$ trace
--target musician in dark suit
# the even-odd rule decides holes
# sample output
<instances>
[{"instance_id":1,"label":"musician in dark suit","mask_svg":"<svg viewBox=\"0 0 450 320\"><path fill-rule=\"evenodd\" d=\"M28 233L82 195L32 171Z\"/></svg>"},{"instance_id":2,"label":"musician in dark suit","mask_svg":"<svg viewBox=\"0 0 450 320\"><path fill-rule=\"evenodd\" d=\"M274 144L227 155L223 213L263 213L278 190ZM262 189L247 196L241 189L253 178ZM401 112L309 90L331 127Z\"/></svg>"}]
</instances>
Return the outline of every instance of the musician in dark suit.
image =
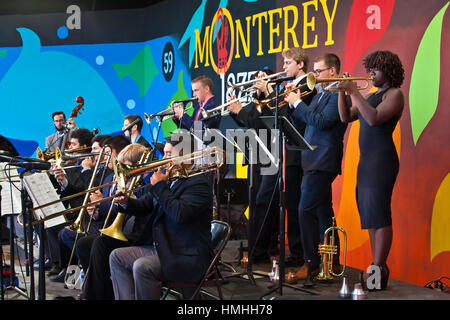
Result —
<instances>
[{"instance_id":1,"label":"musician in dark suit","mask_svg":"<svg viewBox=\"0 0 450 320\"><path fill-rule=\"evenodd\" d=\"M59 266L60 272L55 276L50 278L51 281L58 282L64 282L65 270L69 263L71 251L72 251L76 236L76 232L67 228L63 228L58 233L58 235L54 242L58 245L59 251ZM95 215L93 211L86 210L88 214L85 214L83 219L81 221L85 230L91 234L97 234L103 223L104 216L100 215ZM120 151L128 145L129 141L124 136L118 135L106 139L104 143L109 145L113 154L118 155ZM86 189L86 185L81 177L81 170L78 168L72 168L78 170L81 182L77 189L82 189L77 192L80 192ZM76 198L80 198L78 203L70 204L72 208L80 207L83 203L86 195L82 195ZM78 130L83 130L83 132L90 131L86 129L78 129L72 132L72 135L77 134ZM91 193L90 196L91 200L95 200L96 193ZM90 142L92 138L91 136L88 140L86 136L86 139L84 143ZM78 217L79 212L77 211L73 220ZM70 182L67 186L71 186ZM71 143L72 141L74 138L71 138ZM80 236L84 236L82 233ZM76 263L74 260L71 261Z\"/></svg>"},{"instance_id":2,"label":"musician in dark suit","mask_svg":"<svg viewBox=\"0 0 450 320\"><path fill-rule=\"evenodd\" d=\"M114 298L109 270L109 255L112 250L119 247L128 246L141 234L146 217L138 218L131 216L125 216L123 223L123 233L129 241L124 241L99 233L89 235L79 240L76 247L76 252L86 276L86 280L83 289L82 298L89 300L113 300ZM97 212L98 217L103 217L101 228L108 228L115 220L117 216L118 210L116 205L112 205L112 200L107 200L96 205L94 210ZM146 148L139 144L130 144L123 149L117 156L118 161L127 165L136 164L139 162ZM102 198L106 198L114 194L117 189L115 184L102 189ZM105 179L105 183L116 179L114 173ZM107 221L104 219L110 214ZM99 198L92 200L98 200Z\"/></svg>"},{"instance_id":3,"label":"musician in dark suit","mask_svg":"<svg viewBox=\"0 0 450 320\"><path fill-rule=\"evenodd\" d=\"M184 111L183 107L179 105L174 107L175 116L172 118L179 128L189 130L194 129L194 121L200 121L203 119L202 110L210 110L217 106L217 103L215 97L212 92L213 84L212 80L206 76L199 76L191 81L191 85L193 96L198 98L198 102L194 104L194 110L192 116L190 116ZM220 117L216 117L208 120L202 121L202 128L218 129L220 125Z\"/></svg>"},{"instance_id":4,"label":"musician in dark suit","mask_svg":"<svg viewBox=\"0 0 450 320\"><path fill-rule=\"evenodd\" d=\"M301 152L291 148L291 142L288 136L285 158L286 165L285 174L286 195L285 207L287 211L287 231L290 253L285 262L287 266L298 266L303 264L303 251L298 220L298 204L300 197L300 187L302 178L301 157ZM263 174L261 184L256 197L254 224L255 235L259 232L259 237L255 243L253 258L255 262L267 262L268 258L267 252L270 241L270 226L279 222L279 208L278 171L274 174ZM287 77L295 77L290 87L299 87L300 92L309 94L304 96L306 105L311 101L316 91L311 92L306 86L300 86L306 82L306 73L310 59L302 48L291 48L282 53L284 60L283 67ZM254 129L270 129L261 121L260 116L275 116L275 91L267 85L268 81L259 81L254 84L260 92L267 88L264 100L272 99L272 103L265 104L254 117L246 120ZM289 121L292 110L283 100L282 96L286 90L285 86L279 93L278 116L285 116ZM239 104L234 104L228 109L233 113L237 113L237 119L243 121L247 118L244 111L239 109ZM297 129L303 134L305 125Z\"/></svg>"},{"instance_id":5,"label":"musician in dark suit","mask_svg":"<svg viewBox=\"0 0 450 320\"><path fill-rule=\"evenodd\" d=\"M126 137L129 138L131 143L138 143L145 146L147 148L152 149L151 145L150 144L141 134L141 133L143 126L143 122L142 118L138 115L127 115L124 117L124 121L122 130ZM130 127L130 123L131 124L136 121L137 121L134 125Z\"/></svg>"},{"instance_id":6,"label":"musician in dark suit","mask_svg":"<svg viewBox=\"0 0 450 320\"><path fill-rule=\"evenodd\" d=\"M211 234L212 208L213 200L212 187L208 178L204 175L198 175L187 178L180 178L168 184L168 174L159 170L150 177L151 188L142 198L136 200L122 195L117 198L119 203L126 206L124 210L125 214L142 215L149 215L149 219L140 238L131 247L115 249L110 256L110 266L115 298L119 300L132 300L136 299L151 300L160 298L161 281L172 281L190 283L197 283L205 273L212 258ZM174 147L169 139L164 148L164 157L176 156Z\"/></svg>"},{"instance_id":7,"label":"musician in dark suit","mask_svg":"<svg viewBox=\"0 0 450 320\"><path fill-rule=\"evenodd\" d=\"M284 99L295 109L292 114L293 123L307 123L304 136L308 143L317 147L315 151L302 150L302 159L303 177L301 187L301 196L299 206L299 220L302 238L302 243L305 255L305 260L310 260L311 275L315 276L319 272L320 258L318 247L326 229L331 226L334 215L332 204L332 184L337 175L341 173L341 163L343 155L343 138L347 125L340 121L338 109L338 93L326 91L328 86L335 86L337 82L333 84L322 83L323 91L314 96L309 106L303 102L297 93L293 92L287 95ZM314 61L314 72L317 78L329 78L338 77L340 69L340 59L334 54L328 53L318 57ZM305 264L297 273L298 279L305 279L307 275L307 268ZM339 265L339 256L335 254L335 264Z\"/></svg>"}]
</instances>

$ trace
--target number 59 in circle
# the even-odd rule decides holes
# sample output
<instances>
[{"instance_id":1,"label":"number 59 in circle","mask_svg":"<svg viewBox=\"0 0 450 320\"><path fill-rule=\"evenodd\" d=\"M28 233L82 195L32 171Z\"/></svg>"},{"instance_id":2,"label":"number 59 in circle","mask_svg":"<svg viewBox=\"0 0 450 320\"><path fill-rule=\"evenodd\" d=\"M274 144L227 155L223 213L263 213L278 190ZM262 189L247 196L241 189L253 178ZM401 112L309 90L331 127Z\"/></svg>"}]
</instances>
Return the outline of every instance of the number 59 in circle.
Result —
<instances>
[{"instance_id":1,"label":"number 59 in circle","mask_svg":"<svg viewBox=\"0 0 450 320\"><path fill-rule=\"evenodd\" d=\"M175 59L174 50L172 44L169 42L167 42L164 48L162 56L162 69L164 78L169 82L172 78L174 73L175 65Z\"/></svg>"}]
</instances>

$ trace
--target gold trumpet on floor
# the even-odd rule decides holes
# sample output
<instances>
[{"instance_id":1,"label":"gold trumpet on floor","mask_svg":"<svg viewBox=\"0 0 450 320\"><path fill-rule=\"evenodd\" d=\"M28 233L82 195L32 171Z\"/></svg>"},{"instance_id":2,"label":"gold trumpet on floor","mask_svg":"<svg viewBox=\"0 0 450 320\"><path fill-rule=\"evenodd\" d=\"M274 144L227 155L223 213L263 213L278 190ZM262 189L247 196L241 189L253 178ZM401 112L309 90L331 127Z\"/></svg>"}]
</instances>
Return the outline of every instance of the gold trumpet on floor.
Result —
<instances>
[{"instance_id":1,"label":"gold trumpet on floor","mask_svg":"<svg viewBox=\"0 0 450 320\"><path fill-rule=\"evenodd\" d=\"M320 273L316 277L317 280L330 280L335 277L339 277L343 275L345 271L346 263L347 237L345 230L335 225L335 219L333 218L332 226L325 231L323 244L319 245L319 252L321 255L321 269ZM336 273L333 270L333 256L337 254L338 248L336 244L335 244L338 231L342 232L344 236L344 254L343 267L340 273ZM328 236L331 232L330 238L328 243Z\"/></svg>"},{"instance_id":2,"label":"gold trumpet on floor","mask_svg":"<svg viewBox=\"0 0 450 320\"><path fill-rule=\"evenodd\" d=\"M327 82L346 81L357 81L362 80L366 81L366 85L362 87L358 87L357 89L359 90L363 90L368 88L369 84L369 80L373 80L373 77L347 77L325 78L318 78L314 75L315 74L311 72L307 74L307 85L310 90L313 90L316 84L321 83ZM323 89L323 90L333 92L338 92L342 90L337 87L331 87L327 89Z\"/></svg>"}]
</instances>

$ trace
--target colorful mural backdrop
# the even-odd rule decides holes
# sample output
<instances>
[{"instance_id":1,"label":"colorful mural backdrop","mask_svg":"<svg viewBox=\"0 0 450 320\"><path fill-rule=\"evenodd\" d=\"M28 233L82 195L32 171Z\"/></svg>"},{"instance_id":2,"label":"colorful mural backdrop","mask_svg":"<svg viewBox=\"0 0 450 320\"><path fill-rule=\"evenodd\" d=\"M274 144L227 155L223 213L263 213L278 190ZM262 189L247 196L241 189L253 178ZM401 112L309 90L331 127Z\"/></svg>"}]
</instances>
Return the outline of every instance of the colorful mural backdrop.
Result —
<instances>
[{"instance_id":1,"label":"colorful mural backdrop","mask_svg":"<svg viewBox=\"0 0 450 320\"><path fill-rule=\"evenodd\" d=\"M191 97L190 80L205 73L215 81L213 90L219 101L225 101L226 83L247 81L258 69L282 70L282 51L293 46L304 48L311 58L325 52L334 52L341 58L342 70L357 76L366 76L361 60L374 50L389 50L398 54L405 69L405 81L402 87L406 102L404 113L394 133L394 139L400 158L400 170L392 200L394 239L388 263L393 278L420 285L447 275L450 258L450 192L449 161L450 157L448 121L449 81L445 75L450 63L445 57L450 54L448 0L360 0L356 1L330 0L221 0L163 1L148 8L140 9L83 12L74 0L64 13L0 16L0 91L1 103L0 134L11 140L22 156L33 156L37 147L44 147L45 138L54 131L51 119L52 111L63 110L67 116L76 105L76 96L83 96L86 109L76 118L77 126L91 129L98 128L100 133L119 134L125 114L152 114L167 108L171 101ZM348 265L364 270L370 263L371 257L367 231L361 231L355 197L356 171L359 155L358 145L359 123L354 121L348 128L345 138L345 151L342 165L343 173L333 184L334 207L338 223L348 234ZM142 130L148 141L163 141L176 127L171 119L160 124L155 119ZM221 130L237 126L228 116L221 121Z\"/></svg>"}]
</instances>

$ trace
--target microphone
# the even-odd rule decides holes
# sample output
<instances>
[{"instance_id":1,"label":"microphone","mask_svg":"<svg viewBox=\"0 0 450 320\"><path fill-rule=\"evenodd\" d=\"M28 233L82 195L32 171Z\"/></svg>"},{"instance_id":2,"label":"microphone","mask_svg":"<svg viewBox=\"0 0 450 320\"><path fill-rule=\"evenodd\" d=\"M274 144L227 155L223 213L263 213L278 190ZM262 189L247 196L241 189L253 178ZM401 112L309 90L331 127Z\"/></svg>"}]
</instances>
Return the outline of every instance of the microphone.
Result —
<instances>
[{"instance_id":1,"label":"microphone","mask_svg":"<svg viewBox=\"0 0 450 320\"><path fill-rule=\"evenodd\" d=\"M150 115L145 115L146 117L146 119L150 119L150 120L156 117L160 117L169 116L175 115L175 111L174 113L173 109L168 109L161 111L157 113Z\"/></svg>"},{"instance_id":2,"label":"microphone","mask_svg":"<svg viewBox=\"0 0 450 320\"><path fill-rule=\"evenodd\" d=\"M47 170L51 167L51 163L47 161L42 160L38 162L39 161L33 161L36 159L28 158L34 160L30 162L21 162L19 161L15 158L3 155L0 155L0 161L3 162L7 162L17 167L24 168L30 170Z\"/></svg>"},{"instance_id":3,"label":"microphone","mask_svg":"<svg viewBox=\"0 0 450 320\"><path fill-rule=\"evenodd\" d=\"M140 121L140 118L138 118L132 122L123 130L121 131L123 132L127 132L125 131L129 130L136 124Z\"/></svg>"},{"instance_id":4,"label":"microphone","mask_svg":"<svg viewBox=\"0 0 450 320\"><path fill-rule=\"evenodd\" d=\"M198 101L198 97L193 97L193 98L181 100L178 100L172 101L171 105L177 104L180 103L186 104L190 102L193 102Z\"/></svg>"},{"instance_id":5,"label":"microphone","mask_svg":"<svg viewBox=\"0 0 450 320\"><path fill-rule=\"evenodd\" d=\"M274 83L279 84L286 81L294 80L297 77L293 76L289 76L287 77L282 77L275 79L269 81L269 83Z\"/></svg>"},{"instance_id":6,"label":"microphone","mask_svg":"<svg viewBox=\"0 0 450 320\"><path fill-rule=\"evenodd\" d=\"M50 169L51 165L51 163L49 162L45 163L37 162L12 162L10 163L18 167L24 168L28 170L46 170Z\"/></svg>"}]
</instances>

